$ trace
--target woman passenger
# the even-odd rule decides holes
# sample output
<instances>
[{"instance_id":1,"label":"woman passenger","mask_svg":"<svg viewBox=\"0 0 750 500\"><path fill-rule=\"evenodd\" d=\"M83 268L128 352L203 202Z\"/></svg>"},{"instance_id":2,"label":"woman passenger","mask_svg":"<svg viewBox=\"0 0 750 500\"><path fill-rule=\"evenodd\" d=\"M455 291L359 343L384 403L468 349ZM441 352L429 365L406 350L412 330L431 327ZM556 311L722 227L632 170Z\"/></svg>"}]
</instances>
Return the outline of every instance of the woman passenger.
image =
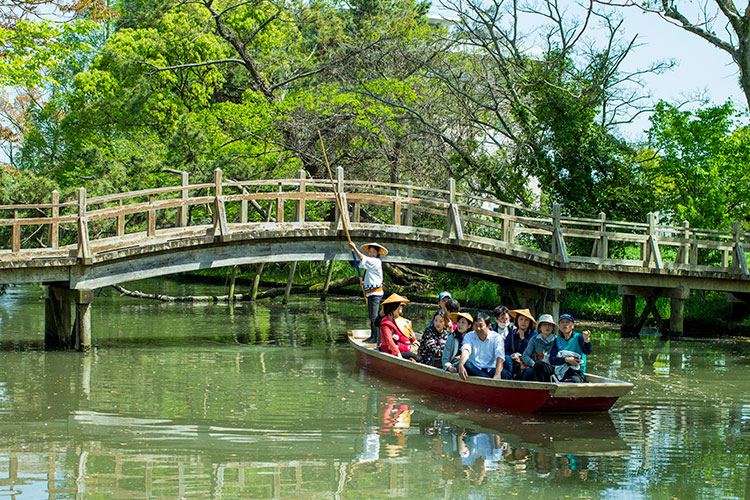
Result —
<instances>
[{"instance_id":1,"label":"woman passenger","mask_svg":"<svg viewBox=\"0 0 750 500\"><path fill-rule=\"evenodd\" d=\"M510 311L510 315L514 320L515 324L514 328L510 331L505 340L505 357L504 370L508 378L519 379L525 366L523 362L522 355L532 337L536 335L535 327L536 321L528 309L519 309Z\"/></svg>"},{"instance_id":2,"label":"woman passenger","mask_svg":"<svg viewBox=\"0 0 750 500\"><path fill-rule=\"evenodd\" d=\"M380 323L381 342L380 349L383 352L407 359L414 360L418 362L420 361L419 355L410 352L411 342L410 338L401 331L397 324L397 320L400 316L406 303L410 302L408 299L397 294L393 294L382 302L383 313L384 315Z\"/></svg>"},{"instance_id":3,"label":"woman passenger","mask_svg":"<svg viewBox=\"0 0 750 500\"><path fill-rule=\"evenodd\" d=\"M523 354L523 359L524 363L527 367L523 372L521 378L525 381L549 382L554 371L549 361L549 356L556 338L553 332L556 326L554 319L551 314L544 314L539 317L537 327L538 334L530 340Z\"/></svg>"},{"instance_id":4,"label":"woman passenger","mask_svg":"<svg viewBox=\"0 0 750 500\"><path fill-rule=\"evenodd\" d=\"M451 333L446 325L448 319L446 314L441 308L433 316L432 323L424 332L421 338L419 349L419 354L422 359L422 363L433 366L442 367L442 355L447 338Z\"/></svg>"},{"instance_id":5,"label":"woman passenger","mask_svg":"<svg viewBox=\"0 0 750 500\"><path fill-rule=\"evenodd\" d=\"M458 373L458 366L461 348L465 334L472 330L474 319L469 313L456 312L451 314L451 319L456 325L456 329L447 339L443 350L442 359L442 368L452 373Z\"/></svg>"}]
</instances>

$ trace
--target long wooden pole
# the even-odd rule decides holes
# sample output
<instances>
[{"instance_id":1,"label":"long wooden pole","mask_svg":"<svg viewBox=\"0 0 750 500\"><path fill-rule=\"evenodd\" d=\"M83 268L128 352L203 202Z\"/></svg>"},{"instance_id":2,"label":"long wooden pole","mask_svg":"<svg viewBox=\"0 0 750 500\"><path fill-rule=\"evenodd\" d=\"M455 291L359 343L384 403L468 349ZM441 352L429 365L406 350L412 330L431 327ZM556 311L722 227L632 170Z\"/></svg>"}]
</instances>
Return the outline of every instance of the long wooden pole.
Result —
<instances>
[{"instance_id":1,"label":"long wooden pole","mask_svg":"<svg viewBox=\"0 0 750 500\"><path fill-rule=\"evenodd\" d=\"M318 129L318 133L320 140L323 154L329 177L339 211L346 237L351 246L352 242L347 225L347 223L340 197L335 185L326 152L325 146L320 132ZM367 296L364 289L363 281L359 273L359 268L356 259L356 255L354 251L352 251L353 256L355 259L355 264L359 278L359 284L366 302L367 300Z\"/></svg>"}]
</instances>

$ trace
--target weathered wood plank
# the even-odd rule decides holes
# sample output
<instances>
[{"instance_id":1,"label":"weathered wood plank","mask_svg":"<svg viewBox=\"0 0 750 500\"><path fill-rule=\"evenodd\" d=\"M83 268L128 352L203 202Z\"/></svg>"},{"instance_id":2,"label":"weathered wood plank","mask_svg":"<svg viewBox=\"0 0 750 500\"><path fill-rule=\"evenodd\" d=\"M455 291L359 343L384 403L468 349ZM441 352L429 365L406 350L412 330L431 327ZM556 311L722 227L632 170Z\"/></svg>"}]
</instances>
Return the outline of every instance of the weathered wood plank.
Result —
<instances>
[{"instance_id":1,"label":"weathered wood plank","mask_svg":"<svg viewBox=\"0 0 750 500\"><path fill-rule=\"evenodd\" d=\"M59 224L56 220L59 216L59 193L56 189L52 191L51 214L51 218L53 222L50 223L50 228L49 233L48 244L50 248L57 248L59 244Z\"/></svg>"}]
</instances>

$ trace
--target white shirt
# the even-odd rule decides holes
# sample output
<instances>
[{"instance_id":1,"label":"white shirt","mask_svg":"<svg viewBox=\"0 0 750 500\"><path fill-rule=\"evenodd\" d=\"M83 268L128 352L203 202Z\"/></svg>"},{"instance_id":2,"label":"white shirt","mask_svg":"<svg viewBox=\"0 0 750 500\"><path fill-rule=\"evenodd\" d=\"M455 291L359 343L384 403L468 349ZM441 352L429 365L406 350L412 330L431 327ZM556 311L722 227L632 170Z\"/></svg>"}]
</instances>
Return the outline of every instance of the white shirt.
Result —
<instances>
[{"instance_id":1,"label":"white shirt","mask_svg":"<svg viewBox=\"0 0 750 500\"><path fill-rule=\"evenodd\" d=\"M469 360L480 368L496 368L496 363L498 358L505 359L504 346L504 342L501 336L497 333L490 330L485 340L481 342L475 331L469 332L464 338L464 342L462 346L462 351L469 351Z\"/></svg>"},{"instance_id":2,"label":"white shirt","mask_svg":"<svg viewBox=\"0 0 750 500\"><path fill-rule=\"evenodd\" d=\"M366 272L364 280L364 287L366 290L383 286L383 278L382 261L376 257L363 256L361 260L361 266ZM382 290L380 291L368 293L367 296L383 295L385 293Z\"/></svg>"}]
</instances>

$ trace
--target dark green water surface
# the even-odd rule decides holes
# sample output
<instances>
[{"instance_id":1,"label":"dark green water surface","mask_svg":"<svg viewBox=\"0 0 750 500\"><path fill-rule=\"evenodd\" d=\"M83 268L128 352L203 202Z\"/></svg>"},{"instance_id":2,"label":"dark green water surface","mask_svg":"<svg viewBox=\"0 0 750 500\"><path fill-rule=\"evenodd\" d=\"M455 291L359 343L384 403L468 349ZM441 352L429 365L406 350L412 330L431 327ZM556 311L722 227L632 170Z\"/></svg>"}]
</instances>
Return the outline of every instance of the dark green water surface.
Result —
<instances>
[{"instance_id":1,"label":"dark green water surface","mask_svg":"<svg viewBox=\"0 0 750 500\"><path fill-rule=\"evenodd\" d=\"M635 389L606 414L540 416L503 413L436 396L358 370L346 341L346 330L364 326L366 311L361 301L294 299L287 307L276 301L232 306L169 304L119 297L110 288L96 298L92 311L93 348L90 353L43 352L44 289L38 286L12 287L0 300L0 499L241 499L254 498L363 499L378 498L553 499L750 498L750 342L737 339L700 340L622 339L610 332L594 332L589 372L634 382ZM224 289L153 281L134 284L132 288L173 294L222 293ZM432 308L411 304L406 313L421 331Z\"/></svg>"}]
</instances>

